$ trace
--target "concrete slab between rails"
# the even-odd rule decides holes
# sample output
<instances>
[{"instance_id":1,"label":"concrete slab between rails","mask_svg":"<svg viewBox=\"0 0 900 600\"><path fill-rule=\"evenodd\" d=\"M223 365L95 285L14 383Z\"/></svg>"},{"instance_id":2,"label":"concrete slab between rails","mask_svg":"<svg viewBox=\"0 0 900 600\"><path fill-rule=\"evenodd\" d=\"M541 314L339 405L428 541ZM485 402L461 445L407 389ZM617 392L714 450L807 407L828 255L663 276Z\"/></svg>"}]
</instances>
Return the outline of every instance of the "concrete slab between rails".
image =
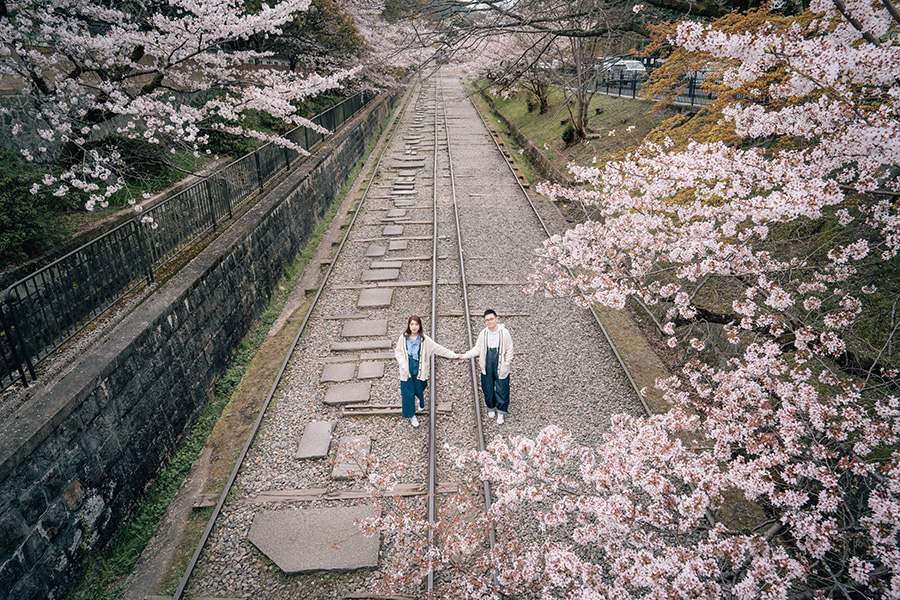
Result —
<instances>
[{"instance_id":1,"label":"concrete slab between rails","mask_svg":"<svg viewBox=\"0 0 900 600\"><path fill-rule=\"evenodd\" d=\"M367 457L371 451L372 441L371 436L346 436L340 440L336 456L336 463L332 471L331 477L335 480L346 480L364 476L367 472Z\"/></svg>"},{"instance_id":2,"label":"concrete slab between rails","mask_svg":"<svg viewBox=\"0 0 900 600\"><path fill-rule=\"evenodd\" d=\"M388 225L384 227L383 234L385 236L398 236L403 234L403 225Z\"/></svg>"},{"instance_id":3,"label":"concrete slab between rails","mask_svg":"<svg viewBox=\"0 0 900 600\"><path fill-rule=\"evenodd\" d=\"M366 254L366 257L373 258L381 257L386 253L386 249L383 245L373 244L368 247Z\"/></svg>"},{"instance_id":4,"label":"concrete slab between rails","mask_svg":"<svg viewBox=\"0 0 900 600\"><path fill-rule=\"evenodd\" d=\"M388 250L391 251L404 250L408 249L408 240L398 240L389 242Z\"/></svg>"},{"instance_id":5,"label":"concrete slab between rails","mask_svg":"<svg viewBox=\"0 0 900 600\"><path fill-rule=\"evenodd\" d=\"M377 568L381 541L380 536L364 537L356 524L356 522L376 515L372 506L352 506L327 508L266 511L255 516L249 532L249 540L287 575L324 571L351 571Z\"/></svg>"},{"instance_id":6,"label":"concrete slab between rails","mask_svg":"<svg viewBox=\"0 0 900 600\"><path fill-rule=\"evenodd\" d=\"M345 363L341 364L325 364L319 383L334 382L343 382L351 380L355 373L355 364L351 363Z\"/></svg>"},{"instance_id":7,"label":"concrete slab between rails","mask_svg":"<svg viewBox=\"0 0 900 600\"><path fill-rule=\"evenodd\" d=\"M344 323L341 335L343 337L360 337L385 335L387 331L387 323L386 319L368 319L364 320L355 320Z\"/></svg>"},{"instance_id":8,"label":"concrete slab between rails","mask_svg":"<svg viewBox=\"0 0 900 600\"><path fill-rule=\"evenodd\" d=\"M395 188L391 191L392 196L406 196L415 195L417 192L413 189L397 189L395 185Z\"/></svg>"},{"instance_id":9,"label":"concrete slab between rails","mask_svg":"<svg viewBox=\"0 0 900 600\"><path fill-rule=\"evenodd\" d=\"M388 269L380 269L368 270L362 273L361 278L363 282L389 281L399 279L400 269L398 268L390 268Z\"/></svg>"},{"instance_id":10,"label":"concrete slab between rails","mask_svg":"<svg viewBox=\"0 0 900 600\"><path fill-rule=\"evenodd\" d=\"M417 159L421 162L413 162L409 161L403 162L395 162L390 165L390 168L395 170L400 169L404 170L414 168L425 168L425 163L424 159Z\"/></svg>"},{"instance_id":11,"label":"concrete slab between rails","mask_svg":"<svg viewBox=\"0 0 900 600\"><path fill-rule=\"evenodd\" d=\"M341 384L330 386L323 401L324 405L333 406L365 402L369 399L371 388L371 382L359 382L361 383Z\"/></svg>"},{"instance_id":12,"label":"concrete slab between rails","mask_svg":"<svg viewBox=\"0 0 900 600\"><path fill-rule=\"evenodd\" d=\"M389 349L393 347L392 341L388 339L380 340L365 340L342 342L335 342L331 344L331 352L352 352L372 350L380 350Z\"/></svg>"},{"instance_id":13,"label":"concrete slab between rails","mask_svg":"<svg viewBox=\"0 0 900 600\"><path fill-rule=\"evenodd\" d=\"M415 200L394 200L394 205L399 208L409 208L415 205Z\"/></svg>"},{"instance_id":14,"label":"concrete slab between rails","mask_svg":"<svg viewBox=\"0 0 900 600\"><path fill-rule=\"evenodd\" d=\"M359 364L358 377L360 379L375 379L382 378L384 374L384 363L379 361L367 361Z\"/></svg>"},{"instance_id":15,"label":"concrete slab between rails","mask_svg":"<svg viewBox=\"0 0 900 600\"><path fill-rule=\"evenodd\" d=\"M390 306L392 299L393 289L387 288L375 288L371 289L365 289L361 290L357 306L360 308L377 308Z\"/></svg>"},{"instance_id":16,"label":"concrete slab between rails","mask_svg":"<svg viewBox=\"0 0 900 600\"><path fill-rule=\"evenodd\" d=\"M331 441L332 433L335 421L314 421L306 425L304 432L298 445L295 453L294 458L302 460L323 458L327 456Z\"/></svg>"},{"instance_id":17,"label":"concrete slab between rails","mask_svg":"<svg viewBox=\"0 0 900 600\"><path fill-rule=\"evenodd\" d=\"M414 170L401 170L397 172L398 178L409 178L414 180L418 172Z\"/></svg>"}]
</instances>

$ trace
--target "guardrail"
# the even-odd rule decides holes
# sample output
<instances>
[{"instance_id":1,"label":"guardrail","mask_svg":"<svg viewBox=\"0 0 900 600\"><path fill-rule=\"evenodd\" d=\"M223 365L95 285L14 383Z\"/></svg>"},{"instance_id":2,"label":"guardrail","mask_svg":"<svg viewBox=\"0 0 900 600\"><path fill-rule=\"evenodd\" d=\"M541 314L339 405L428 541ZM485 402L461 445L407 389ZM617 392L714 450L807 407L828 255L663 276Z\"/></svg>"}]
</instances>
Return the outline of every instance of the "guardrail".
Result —
<instances>
[{"instance_id":1,"label":"guardrail","mask_svg":"<svg viewBox=\"0 0 900 600\"><path fill-rule=\"evenodd\" d=\"M232 216L235 208L263 188L265 184L301 156L297 151L268 143L130 220L11 285L0 294L0 391L19 381L27 388L29 375L35 381L35 366L72 338L141 283L152 283L153 273L196 239ZM375 96L360 93L343 101L310 120L331 131L353 116ZM311 149L326 136L322 133L300 126L287 133L286 137L303 148ZM152 228L139 219L145 215L151 216L156 228Z\"/></svg>"},{"instance_id":2,"label":"guardrail","mask_svg":"<svg viewBox=\"0 0 900 600\"><path fill-rule=\"evenodd\" d=\"M695 77L689 77L684 79L684 84L679 92L673 99L673 104L692 106L702 106L713 101L716 97L701 89L700 85L702 79ZM595 89L598 93L614 96L636 98L640 93L643 81L635 79L613 79L597 82Z\"/></svg>"}]
</instances>

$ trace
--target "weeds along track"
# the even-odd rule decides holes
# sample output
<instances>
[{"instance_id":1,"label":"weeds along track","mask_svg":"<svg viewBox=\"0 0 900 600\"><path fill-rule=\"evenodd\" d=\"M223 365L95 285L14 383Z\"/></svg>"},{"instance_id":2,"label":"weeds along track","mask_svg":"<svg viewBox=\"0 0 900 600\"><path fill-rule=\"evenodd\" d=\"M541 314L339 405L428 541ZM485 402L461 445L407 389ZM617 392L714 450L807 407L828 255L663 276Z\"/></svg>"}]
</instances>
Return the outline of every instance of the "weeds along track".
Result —
<instances>
[{"instance_id":1,"label":"weeds along track","mask_svg":"<svg viewBox=\"0 0 900 600\"><path fill-rule=\"evenodd\" d=\"M385 567L404 549L385 541L369 569L357 570L338 563L319 565L319 572L284 575L284 563L310 565L335 546L358 549L365 545L360 538L339 532L318 552L307 534L292 538L287 525L260 539L262 521L314 511L320 519L340 521L337 508L370 507L371 499L359 494L360 453L370 452L379 460L379 469L395 469L405 492L395 500L396 509L441 521L441 498L455 489L459 477L447 448L480 448L496 435L534 435L553 422L571 431L579 443L598 443L613 412L643 413L639 400L592 315L569 301L523 294L535 248L547 237L541 216L553 218L552 209L532 206L458 81L439 72L414 86L386 136L367 186L256 423L174 597L265 598L374 598ZM417 429L401 416L398 368L392 351L411 314L423 317L425 333L455 353L469 350L483 325L482 314L488 307L496 311L515 342L509 417L503 425L488 419L479 393L477 362L436 358L431 366L426 401ZM448 573L436 572L395 592L397 598L439 597ZM320 457L298 458L298 447L306 432L331 428ZM259 550L280 538L288 558ZM486 508L491 501L487 485L481 491ZM490 543L504 532L484 532Z\"/></svg>"}]
</instances>

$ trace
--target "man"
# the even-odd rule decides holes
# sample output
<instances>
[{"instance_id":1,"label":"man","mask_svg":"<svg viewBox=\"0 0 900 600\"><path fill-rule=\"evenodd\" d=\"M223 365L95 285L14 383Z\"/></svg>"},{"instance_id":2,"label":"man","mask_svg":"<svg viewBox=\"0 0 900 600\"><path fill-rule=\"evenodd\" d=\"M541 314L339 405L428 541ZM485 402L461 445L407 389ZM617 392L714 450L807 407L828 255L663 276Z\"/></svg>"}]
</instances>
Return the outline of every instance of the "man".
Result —
<instances>
[{"instance_id":1,"label":"man","mask_svg":"<svg viewBox=\"0 0 900 600\"><path fill-rule=\"evenodd\" d=\"M489 418L497 417L497 423L502 425L508 412L509 398L510 367L513 356L513 342L510 334L504 325L498 323L497 313L493 310L489 309L484 312L485 327L479 334L474 347L460 356L460 361L478 356L481 373L481 385L488 411Z\"/></svg>"}]
</instances>

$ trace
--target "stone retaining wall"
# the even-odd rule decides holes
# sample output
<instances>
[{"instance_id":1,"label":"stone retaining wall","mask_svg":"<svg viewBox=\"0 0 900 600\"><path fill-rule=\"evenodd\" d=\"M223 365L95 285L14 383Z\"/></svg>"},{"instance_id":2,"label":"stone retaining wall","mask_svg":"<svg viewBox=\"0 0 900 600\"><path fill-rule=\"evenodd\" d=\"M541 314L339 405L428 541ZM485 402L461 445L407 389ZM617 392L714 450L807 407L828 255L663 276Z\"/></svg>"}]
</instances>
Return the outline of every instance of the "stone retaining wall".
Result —
<instances>
[{"instance_id":1,"label":"stone retaining wall","mask_svg":"<svg viewBox=\"0 0 900 600\"><path fill-rule=\"evenodd\" d=\"M376 99L299 167L115 328L109 336L78 361L72 371L37 394L9 420L0 439L0 597L20 600L64 598L69 585L84 573L84 551L105 546L120 523L133 512L150 482L184 437L210 394L215 380L252 323L267 304L274 286L302 247L389 114L391 100Z\"/></svg>"}]
</instances>

